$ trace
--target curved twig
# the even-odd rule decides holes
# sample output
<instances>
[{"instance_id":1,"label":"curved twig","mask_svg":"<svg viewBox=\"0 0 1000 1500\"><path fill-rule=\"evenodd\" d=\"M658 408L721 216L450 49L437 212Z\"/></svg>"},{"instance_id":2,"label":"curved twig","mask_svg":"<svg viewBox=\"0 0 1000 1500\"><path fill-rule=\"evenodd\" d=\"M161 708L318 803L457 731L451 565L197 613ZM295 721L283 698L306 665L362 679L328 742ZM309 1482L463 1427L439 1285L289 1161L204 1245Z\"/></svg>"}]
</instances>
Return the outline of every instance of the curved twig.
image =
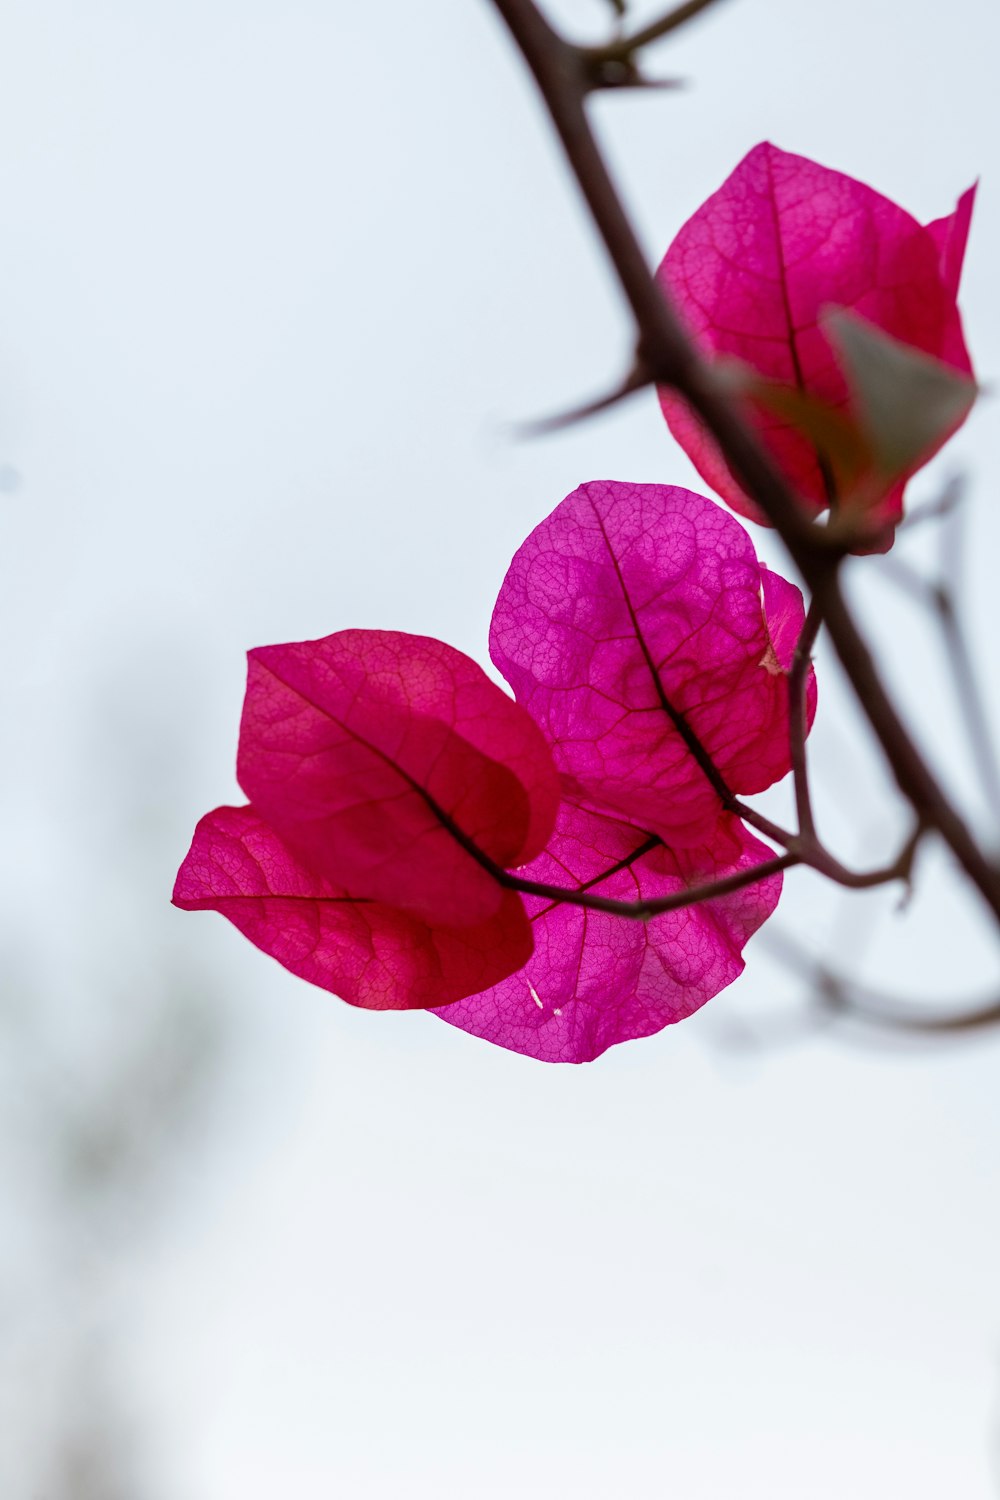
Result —
<instances>
[{"instance_id":1,"label":"curved twig","mask_svg":"<svg viewBox=\"0 0 1000 1500\"><path fill-rule=\"evenodd\" d=\"M504 871L499 877L501 884L523 895L537 896L555 903L572 905L634 920L646 921L663 914L724 896L759 882L800 862L800 856L787 853L718 880L691 887L664 897L629 902L598 896L583 888L574 890L522 878ZM596 884L624 866L618 864L589 885Z\"/></svg>"}]
</instances>

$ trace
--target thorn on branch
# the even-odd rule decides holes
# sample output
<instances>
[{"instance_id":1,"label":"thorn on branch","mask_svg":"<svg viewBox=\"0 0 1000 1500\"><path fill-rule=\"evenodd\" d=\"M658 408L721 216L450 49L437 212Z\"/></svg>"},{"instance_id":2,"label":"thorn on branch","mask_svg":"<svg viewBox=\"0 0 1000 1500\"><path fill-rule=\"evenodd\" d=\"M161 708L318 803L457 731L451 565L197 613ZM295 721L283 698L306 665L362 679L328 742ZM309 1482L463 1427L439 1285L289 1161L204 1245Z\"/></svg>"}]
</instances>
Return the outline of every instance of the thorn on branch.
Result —
<instances>
[{"instance_id":1,"label":"thorn on branch","mask_svg":"<svg viewBox=\"0 0 1000 1500\"><path fill-rule=\"evenodd\" d=\"M635 393L653 384L653 377L643 363L637 360L624 379L610 392L571 410L517 425L514 432L521 438L532 438L546 435L567 428L610 409Z\"/></svg>"},{"instance_id":2,"label":"thorn on branch","mask_svg":"<svg viewBox=\"0 0 1000 1500\"><path fill-rule=\"evenodd\" d=\"M629 89L648 90L680 90L688 87L688 80L679 77L661 78L651 78L642 73L634 60L622 58L593 57L583 52L582 59L588 92Z\"/></svg>"},{"instance_id":3,"label":"thorn on branch","mask_svg":"<svg viewBox=\"0 0 1000 1500\"><path fill-rule=\"evenodd\" d=\"M678 29L717 2L717 0L688 0L668 12L657 21L652 22L630 35L619 37L601 47L582 48L581 52L587 59L629 62L645 47ZM624 3L619 11L617 0L611 0L620 17L625 15Z\"/></svg>"},{"instance_id":4,"label":"thorn on branch","mask_svg":"<svg viewBox=\"0 0 1000 1500\"><path fill-rule=\"evenodd\" d=\"M901 851L897 864L898 874L903 883L903 888L896 906L897 913L903 913L909 906L914 893L913 869L918 849L928 829L922 820L918 820L909 839Z\"/></svg>"}]
</instances>

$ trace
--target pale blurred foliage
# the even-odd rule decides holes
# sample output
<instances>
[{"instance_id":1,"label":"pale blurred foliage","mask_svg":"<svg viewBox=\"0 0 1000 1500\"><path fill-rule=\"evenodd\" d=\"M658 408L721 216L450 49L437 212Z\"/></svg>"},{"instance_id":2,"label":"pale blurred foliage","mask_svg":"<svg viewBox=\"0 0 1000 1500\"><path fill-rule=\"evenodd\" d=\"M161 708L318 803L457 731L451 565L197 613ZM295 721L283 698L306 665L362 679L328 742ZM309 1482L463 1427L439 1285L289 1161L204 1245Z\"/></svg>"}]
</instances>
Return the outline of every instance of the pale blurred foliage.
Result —
<instances>
[{"instance_id":1,"label":"pale blurred foliage","mask_svg":"<svg viewBox=\"0 0 1000 1500\"><path fill-rule=\"evenodd\" d=\"M220 990L190 950L172 944L168 935L168 870L163 844L175 835L178 747L164 724L145 724L113 709L124 704L130 672L126 662L117 688L111 679L91 724L83 725L81 779L90 785L97 809L107 802L108 835L120 873L116 909L101 936L84 929L56 981L41 959L46 947L45 912L39 911L39 929L13 932L0 954L0 1098L2 1201L0 1224L0 1470L4 1500L141 1500L157 1493L143 1462L146 1438L156 1428L130 1370L130 1298L165 1220L188 1181L188 1162L203 1157L212 1124L211 1095L223 1065L227 1026Z\"/></svg>"}]
</instances>

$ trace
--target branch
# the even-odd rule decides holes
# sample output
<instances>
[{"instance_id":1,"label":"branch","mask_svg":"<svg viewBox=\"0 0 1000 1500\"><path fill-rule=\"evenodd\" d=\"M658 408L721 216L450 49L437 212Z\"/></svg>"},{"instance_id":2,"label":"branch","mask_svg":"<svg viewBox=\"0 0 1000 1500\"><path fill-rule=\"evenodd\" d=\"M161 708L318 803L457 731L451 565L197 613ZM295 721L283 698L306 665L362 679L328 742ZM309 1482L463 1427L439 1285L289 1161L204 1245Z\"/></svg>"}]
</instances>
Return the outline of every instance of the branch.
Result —
<instances>
[{"instance_id":1,"label":"branch","mask_svg":"<svg viewBox=\"0 0 1000 1500\"><path fill-rule=\"evenodd\" d=\"M857 697L900 788L924 824L939 831L1000 922L1000 876L937 781L888 696L870 652L846 605L838 576L844 548L832 548L823 528L812 525L785 481L759 447L708 366L699 357L650 272L587 119L584 104L591 85L587 54L554 31L532 0L492 0L536 80L571 167L630 306L639 336L639 354L658 382L675 387L712 434L733 473L779 533L815 601Z\"/></svg>"},{"instance_id":2,"label":"branch","mask_svg":"<svg viewBox=\"0 0 1000 1500\"><path fill-rule=\"evenodd\" d=\"M963 592L961 582L961 540L962 514L953 487L935 513L947 517L942 542L942 564L937 582L932 582L900 557L886 557L882 564L886 575L936 616L951 669L954 692L965 723L970 748L986 798L994 812L1000 817L1000 770L994 741L959 609L959 600Z\"/></svg>"},{"instance_id":3,"label":"branch","mask_svg":"<svg viewBox=\"0 0 1000 1500\"><path fill-rule=\"evenodd\" d=\"M620 383L610 392L566 412L520 424L518 430L523 437L534 437L544 435L564 429L610 409L653 383L653 376L637 361Z\"/></svg>"},{"instance_id":4,"label":"branch","mask_svg":"<svg viewBox=\"0 0 1000 1500\"><path fill-rule=\"evenodd\" d=\"M958 610L958 600L962 593L961 582L964 533L964 508L956 504L950 510L942 541L943 553L941 578L934 597L947 651L950 658L956 695L965 720L971 749L985 793L995 814L1000 816L1000 774L989 722L984 706L965 632Z\"/></svg>"},{"instance_id":5,"label":"branch","mask_svg":"<svg viewBox=\"0 0 1000 1500\"><path fill-rule=\"evenodd\" d=\"M769 928L766 937L766 945L778 953L784 963L798 971L809 984L822 1007L833 1015L859 1021L884 1030L931 1035L977 1031L1000 1024L1000 997L952 1010L933 1010L915 1006L904 1000L835 973L827 964L813 958L803 946L785 932Z\"/></svg>"},{"instance_id":6,"label":"branch","mask_svg":"<svg viewBox=\"0 0 1000 1500\"><path fill-rule=\"evenodd\" d=\"M502 871L499 877L503 885L523 895L537 896L555 903L572 905L634 920L648 920L662 914L721 897L759 882L800 862L800 855L786 853L719 880L688 888L665 897L629 902L593 895L585 888L574 890L525 879ZM660 841L656 839L649 842L628 861L620 863L588 884L593 885L615 873Z\"/></svg>"},{"instance_id":7,"label":"branch","mask_svg":"<svg viewBox=\"0 0 1000 1500\"><path fill-rule=\"evenodd\" d=\"M806 750L806 738L808 733L807 692L808 673L813 649L822 623L821 613L814 600L810 606L797 642L788 679L790 748L796 805L796 813L800 834L806 839L816 843L816 831L809 786Z\"/></svg>"},{"instance_id":8,"label":"branch","mask_svg":"<svg viewBox=\"0 0 1000 1500\"><path fill-rule=\"evenodd\" d=\"M955 691L965 720L971 751L985 792L994 812L1000 814L1000 775L988 720L984 708L972 658L962 624L957 612L954 598L950 591L943 588L937 591L936 602L946 649L950 658Z\"/></svg>"}]
</instances>

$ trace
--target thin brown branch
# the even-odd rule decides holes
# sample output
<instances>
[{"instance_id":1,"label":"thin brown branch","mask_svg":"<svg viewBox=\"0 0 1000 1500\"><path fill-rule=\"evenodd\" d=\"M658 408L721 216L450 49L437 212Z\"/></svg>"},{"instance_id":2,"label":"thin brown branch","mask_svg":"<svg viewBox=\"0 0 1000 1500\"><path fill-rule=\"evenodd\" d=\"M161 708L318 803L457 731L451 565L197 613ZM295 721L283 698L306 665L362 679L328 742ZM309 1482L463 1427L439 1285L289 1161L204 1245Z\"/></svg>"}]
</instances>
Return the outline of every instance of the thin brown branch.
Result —
<instances>
[{"instance_id":1,"label":"thin brown branch","mask_svg":"<svg viewBox=\"0 0 1000 1500\"><path fill-rule=\"evenodd\" d=\"M869 889L901 880L909 887L916 853L926 830L919 822L902 847L897 857L888 864L868 871L854 872L844 866L817 843L813 849L805 848L802 853L802 861L836 883L853 890Z\"/></svg>"},{"instance_id":2,"label":"thin brown branch","mask_svg":"<svg viewBox=\"0 0 1000 1500\"><path fill-rule=\"evenodd\" d=\"M1000 816L1000 764L972 655L960 611L960 601L963 595L961 534L962 512L953 497L947 510L938 512L948 518L942 537L942 558L938 581L932 581L903 559L891 556L882 560L882 568L888 578L936 617L950 668L952 685L961 715L964 719L969 746L983 790L995 816Z\"/></svg>"},{"instance_id":3,"label":"thin brown branch","mask_svg":"<svg viewBox=\"0 0 1000 1500\"><path fill-rule=\"evenodd\" d=\"M950 660L954 687L966 724L970 748L977 767L978 774L994 814L1000 816L1000 773L990 727L983 703L972 657L965 632L950 593L939 596L938 604L943 636Z\"/></svg>"},{"instance_id":4,"label":"thin brown branch","mask_svg":"<svg viewBox=\"0 0 1000 1500\"><path fill-rule=\"evenodd\" d=\"M648 920L660 915L727 895L763 880L800 862L798 854L787 853L718 880L689 888L665 897L627 902L599 896L581 888L575 890L525 879L502 871L501 884L524 895L537 896L555 903L566 904L597 911L633 920Z\"/></svg>"},{"instance_id":5,"label":"thin brown branch","mask_svg":"<svg viewBox=\"0 0 1000 1500\"><path fill-rule=\"evenodd\" d=\"M935 602L950 663L955 694L965 721L970 748L985 793L995 816L1000 816L1000 775L996 750L959 607L963 593L965 507L953 506L942 536L941 580L935 592Z\"/></svg>"},{"instance_id":6,"label":"thin brown branch","mask_svg":"<svg viewBox=\"0 0 1000 1500\"><path fill-rule=\"evenodd\" d=\"M972 1032L1000 1025L1000 998L993 998L952 1007L918 1005L837 973L822 961L818 960L786 932L772 927L768 929L765 945L776 953L785 964L799 973L808 983L815 998L826 1012L834 1016L857 1021L880 1029L913 1034L938 1035Z\"/></svg>"},{"instance_id":7,"label":"thin brown branch","mask_svg":"<svg viewBox=\"0 0 1000 1500\"><path fill-rule=\"evenodd\" d=\"M712 434L732 472L779 533L818 606L841 662L900 788L923 822L939 831L1000 922L1000 871L990 862L935 777L887 693L870 652L845 602L839 579L840 554L809 519L687 337L673 309L654 280L587 119L584 105L589 87L584 55L553 30L532 0L492 0L536 80L571 167L633 313L639 337L639 353L659 382L676 388Z\"/></svg>"},{"instance_id":8,"label":"thin brown branch","mask_svg":"<svg viewBox=\"0 0 1000 1500\"><path fill-rule=\"evenodd\" d=\"M822 621L822 615L814 599L809 608L795 650L788 680L790 753L792 765L798 827L802 838L810 842L816 842L816 831L809 784L806 745L808 730L807 694L808 676L812 653Z\"/></svg>"},{"instance_id":9,"label":"thin brown branch","mask_svg":"<svg viewBox=\"0 0 1000 1500\"><path fill-rule=\"evenodd\" d=\"M633 863L662 842L657 835L649 834L632 853L584 885L570 888L529 880L499 865L416 780L397 768L443 828L499 885L506 889L560 903L599 911L633 920L648 920L657 915L720 897L766 878L802 861L802 854L792 850L732 875L653 900L621 901L592 894L592 887Z\"/></svg>"}]
</instances>

